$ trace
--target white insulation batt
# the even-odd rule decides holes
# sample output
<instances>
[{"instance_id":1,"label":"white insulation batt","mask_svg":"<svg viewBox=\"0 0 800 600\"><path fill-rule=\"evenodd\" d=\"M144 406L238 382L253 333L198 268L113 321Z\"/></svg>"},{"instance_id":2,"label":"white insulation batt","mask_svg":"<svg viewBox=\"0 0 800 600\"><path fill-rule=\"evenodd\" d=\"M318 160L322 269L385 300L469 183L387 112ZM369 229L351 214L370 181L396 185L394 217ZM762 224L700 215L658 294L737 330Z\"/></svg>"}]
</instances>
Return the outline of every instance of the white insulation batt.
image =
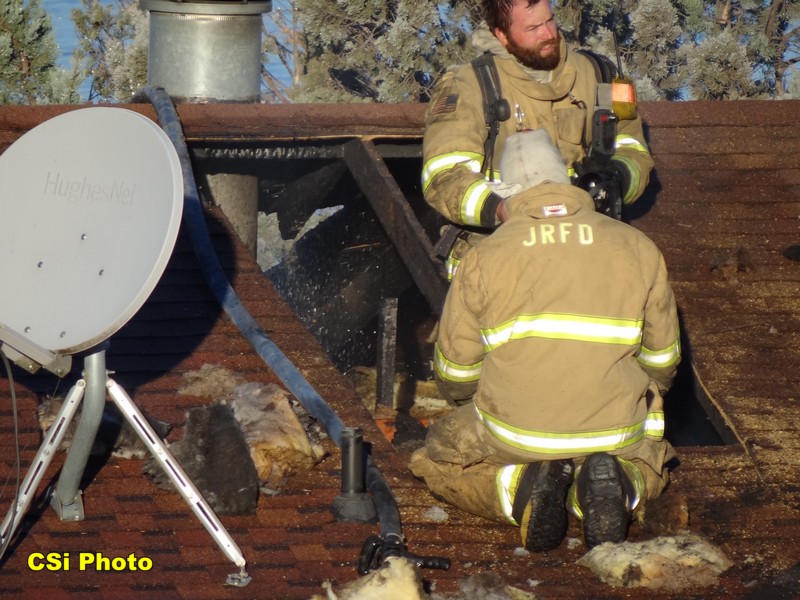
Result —
<instances>
[{"instance_id":1,"label":"white insulation batt","mask_svg":"<svg viewBox=\"0 0 800 600\"><path fill-rule=\"evenodd\" d=\"M594 548L578 560L577 564L588 567L604 582L617 587L640 587L676 591L712 585L718 581L719 575L731 567L732 563L721 550L698 536L687 532L672 536L664 536L641 542L605 543Z\"/></svg>"}]
</instances>

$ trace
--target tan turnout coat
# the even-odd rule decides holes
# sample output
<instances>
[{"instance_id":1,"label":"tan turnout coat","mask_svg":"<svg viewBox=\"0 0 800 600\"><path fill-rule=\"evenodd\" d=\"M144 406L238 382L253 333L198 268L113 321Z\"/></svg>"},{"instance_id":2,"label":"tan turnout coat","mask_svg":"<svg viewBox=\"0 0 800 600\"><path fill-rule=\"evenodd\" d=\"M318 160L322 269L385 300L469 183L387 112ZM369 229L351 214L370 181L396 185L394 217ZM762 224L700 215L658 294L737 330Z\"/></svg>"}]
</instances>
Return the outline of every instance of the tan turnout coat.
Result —
<instances>
[{"instance_id":1,"label":"tan turnout coat","mask_svg":"<svg viewBox=\"0 0 800 600\"><path fill-rule=\"evenodd\" d=\"M491 195L483 172L484 144L487 137L482 95L473 67L467 63L444 74L437 83L426 114L426 129L423 142L423 191L427 202L455 224L495 227L495 213L499 197ZM593 65L586 57L568 48L561 37L562 62L552 73L552 81L540 82L502 47L492 46L504 97L510 102L512 116L502 123L495 147L494 156L501 157L506 138L516 131L519 123L515 113L518 106L522 125L528 129L544 128L561 152L567 169L585 156L585 149L591 141L591 125L597 94L597 80ZM635 201L645 189L653 163L644 138L641 119L619 121L615 158L624 163L631 174L631 185L624 199L627 204ZM494 159L494 175L502 181L502 173L497 173L497 158Z\"/></svg>"},{"instance_id":2,"label":"tan turnout coat","mask_svg":"<svg viewBox=\"0 0 800 600\"><path fill-rule=\"evenodd\" d=\"M650 239L633 227L597 213L587 192L566 184L544 183L513 197L510 219L465 255L449 291L441 319L435 354L436 375L449 398L457 403L473 399L477 413L499 444L514 448L529 460L579 457L599 450L621 455L637 454L645 439L660 440L664 429L661 393L670 387L680 358L679 329L676 305L661 253ZM641 457L658 470L662 456Z\"/></svg>"}]
</instances>

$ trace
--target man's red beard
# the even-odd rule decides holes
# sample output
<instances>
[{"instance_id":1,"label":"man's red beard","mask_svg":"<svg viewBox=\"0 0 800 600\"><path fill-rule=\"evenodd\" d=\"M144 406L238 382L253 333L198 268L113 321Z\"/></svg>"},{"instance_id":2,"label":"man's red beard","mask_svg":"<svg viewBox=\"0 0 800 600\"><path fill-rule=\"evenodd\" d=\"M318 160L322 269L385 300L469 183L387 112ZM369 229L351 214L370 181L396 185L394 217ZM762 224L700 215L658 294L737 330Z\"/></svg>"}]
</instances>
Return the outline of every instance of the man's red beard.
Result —
<instances>
[{"instance_id":1,"label":"man's red beard","mask_svg":"<svg viewBox=\"0 0 800 600\"><path fill-rule=\"evenodd\" d=\"M548 71L555 69L558 65L560 61L560 47L558 39L553 42L554 46L553 51L550 55L544 56L540 55L541 47L535 48L523 48L517 45L511 37L507 35L507 44L506 48L509 53L518 59L521 64L533 70Z\"/></svg>"}]
</instances>

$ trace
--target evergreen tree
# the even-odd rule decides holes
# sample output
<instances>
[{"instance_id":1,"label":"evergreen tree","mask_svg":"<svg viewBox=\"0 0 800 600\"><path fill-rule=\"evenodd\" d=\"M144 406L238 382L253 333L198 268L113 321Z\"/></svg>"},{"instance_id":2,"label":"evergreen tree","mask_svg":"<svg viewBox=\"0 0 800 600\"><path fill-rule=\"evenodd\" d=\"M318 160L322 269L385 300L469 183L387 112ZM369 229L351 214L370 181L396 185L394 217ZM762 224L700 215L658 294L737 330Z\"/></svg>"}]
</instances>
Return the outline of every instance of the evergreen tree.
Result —
<instances>
[{"instance_id":1,"label":"evergreen tree","mask_svg":"<svg viewBox=\"0 0 800 600\"><path fill-rule=\"evenodd\" d=\"M614 54L614 33L620 48L623 67L636 83L641 99L732 99L748 97L786 97L790 95L790 72L797 76L798 51L800 47L800 3L792 0L634 0L585 2L581 0L559 0L556 10L560 25L570 41L595 49L609 56Z\"/></svg>"},{"instance_id":2,"label":"evergreen tree","mask_svg":"<svg viewBox=\"0 0 800 600\"><path fill-rule=\"evenodd\" d=\"M299 87L301 72L307 52L305 35L301 27L295 0L274 0L270 11L264 17L264 26L262 34L262 67L263 97L268 102L291 102L296 98Z\"/></svg>"},{"instance_id":3,"label":"evergreen tree","mask_svg":"<svg viewBox=\"0 0 800 600\"><path fill-rule=\"evenodd\" d=\"M727 99L739 99L753 95L752 70L751 65L748 61L746 49L740 46L736 37L730 30L724 30L718 34L707 37L696 45L684 48L682 53L687 57L687 77L686 82L693 98L718 100Z\"/></svg>"},{"instance_id":4,"label":"evergreen tree","mask_svg":"<svg viewBox=\"0 0 800 600\"><path fill-rule=\"evenodd\" d=\"M146 12L139 9L137 0L81 0L81 8L73 9L71 14L80 42L73 55L74 62L79 65L84 78L92 79L87 100L107 102L127 102L135 92L147 83L148 18Z\"/></svg>"},{"instance_id":5,"label":"evergreen tree","mask_svg":"<svg viewBox=\"0 0 800 600\"><path fill-rule=\"evenodd\" d=\"M469 10L475 3L455 0L440 3L415 0L364 0L360 2L348 2L344 0L295 0L306 37L306 45L299 98L307 102L345 102L356 101L407 102L427 99L436 76L449 65L462 61L469 55L468 30L474 19Z\"/></svg>"},{"instance_id":6,"label":"evergreen tree","mask_svg":"<svg viewBox=\"0 0 800 600\"><path fill-rule=\"evenodd\" d=\"M641 100L726 99L753 97L788 97L797 86L790 87L792 73L796 80L800 46L800 3L795 0L554 0L554 7L560 27L571 45L589 48L616 60L617 48L623 73L635 81ZM367 0L357 3L340 0L293 0L294 39L303 45L295 56L293 76L294 100L313 102L371 101L390 102L427 100L432 82L450 65L463 62L475 55L469 42L473 26L480 20L480 0L449 0L426 2Z\"/></svg>"},{"instance_id":7,"label":"evergreen tree","mask_svg":"<svg viewBox=\"0 0 800 600\"><path fill-rule=\"evenodd\" d=\"M745 0L737 2L730 0L719 0L717 8L717 24L720 28L720 32L734 37L739 45L744 45L748 62L752 67L754 85L759 94L770 97L784 97L789 91L788 73L793 71L796 78L799 74L796 67L800 59L800 4L795 0Z\"/></svg>"},{"instance_id":8,"label":"evergreen tree","mask_svg":"<svg viewBox=\"0 0 800 600\"><path fill-rule=\"evenodd\" d=\"M631 44L625 46L623 61L627 68L624 74L639 81L641 98L650 100L665 99L673 100L679 98L683 84L682 77L683 63L675 53L681 43L682 30L685 21L678 9L668 0L643 0L630 13Z\"/></svg>"},{"instance_id":9,"label":"evergreen tree","mask_svg":"<svg viewBox=\"0 0 800 600\"><path fill-rule=\"evenodd\" d=\"M67 74L57 65L58 49L49 16L42 9L39 0L5 0L0 6L0 104L43 104L77 102L77 94Z\"/></svg>"},{"instance_id":10,"label":"evergreen tree","mask_svg":"<svg viewBox=\"0 0 800 600\"><path fill-rule=\"evenodd\" d=\"M570 44L589 48L616 59L616 47L624 74L634 80L641 100L768 98L799 97L800 83L800 2L796 0L552 0L559 24ZM475 55L470 42L472 29L480 20L480 0L275 0L272 12L265 14L262 77L265 100L276 102L391 102L426 101L436 78L449 66L467 61ZM71 76L55 67L55 44L49 22L36 0L7 0L0 9L0 18L6 24L0 35L0 78L0 101L32 102L77 101L74 89L87 77L91 83L89 101L126 101L147 80L147 14L138 9L138 0L83 0L72 16L80 42L75 52Z\"/></svg>"},{"instance_id":11,"label":"evergreen tree","mask_svg":"<svg viewBox=\"0 0 800 600\"><path fill-rule=\"evenodd\" d=\"M687 23L703 23L697 14L705 11L701 0L625 0L618 2L603 1L590 3L573 0L566 0L556 8L559 23L569 43L594 50L612 59L619 64L624 75L635 82L639 98L643 100L679 99L688 87L685 78L686 60L678 55L678 50L686 41Z\"/></svg>"}]
</instances>

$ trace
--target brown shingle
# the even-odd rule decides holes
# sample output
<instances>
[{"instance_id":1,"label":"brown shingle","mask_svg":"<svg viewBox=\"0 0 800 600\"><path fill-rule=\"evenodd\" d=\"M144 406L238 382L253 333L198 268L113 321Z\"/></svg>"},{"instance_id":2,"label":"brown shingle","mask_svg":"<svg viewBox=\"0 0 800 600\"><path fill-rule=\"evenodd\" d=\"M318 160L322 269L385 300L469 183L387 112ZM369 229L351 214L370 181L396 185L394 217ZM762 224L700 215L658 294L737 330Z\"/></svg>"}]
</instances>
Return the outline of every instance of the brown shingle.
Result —
<instances>
[{"instance_id":1,"label":"brown shingle","mask_svg":"<svg viewBox=\"0 0 800 600\"><path fill-rule=\"evenodd\" d=\"M797 483L800 448L797 411L800 386L800 265L781 256L785 246L800 243L800 157L797 101L721 103L646 103L641 107L656 165L652 188L632 212L633 224L653 237L667 259L700 386L734 432L735 443L726 447L683 447L669 494L685 494L690 507L690 528L721 547L735 564L715 586L685 596L713 599L744 598L800 562L800 490ZM336 522L329 507L340 491L338 451L312 471L291 478L282 494L260 498L256 514L221 518L245 556L253 582L243 590L224 586L226 575L237 571L177 494L158 489L141 472L141 461L116 459L92 467L84 495L85 521L60 522L51 507L34 502L0 570L0 592L10 598L251 598L308 599L329 579L338 585L356 578L355 567L363 541L378 531L377 525ZM668 598L666 593L609 588L574 562L585 552L576 523L571 522L567 542L550 554L517 554L518 533L510 527L490 523L438 503L406 470L407 454L388 445L355 393L268 282L217 209L208 210L213 240L224 250L219 255L245 305L346 424L362 426L376 461L396 493L410 552L448 557L454 562L449 571L424 570L423 576L439 592L454 591L468 575L491 569L508 582L543 598ZM170 439L180 439L186 411L208 399L177 394L186 372L219 363L257 382L278 382L212 299L183 232L166 273L144 308L112 338L107 361L114 378L142 409L175 425ZM180 106L187 138L200 139L211 131L223 134L249 122L252 139L351 131L420 138L423 106L306 106ZM126 557L130 552L153 559L152 571L133 573L30 571L26 563L31 552L84 552ZM31 376L16 372L24 472L41 441L33 415L37 392L52 392L58 380L46 374ZM65 107L0 107L0 140L4 147L29 127ZM718 254L746 248L755 268L735 273L735 282L713 273L710 266ZM1 413L2 478L11 474L13 447L8 404ZM439 505L449 514L447 522L426 522L426 510ZM64 459L59 453L49 469L42 491ZM648 536L634 523L629 536L637 541ZM0 396L8 398L8 379L0 380ZM134 109L153 116L148 106L135 105Z\"/></svg>"}]
</instances>

